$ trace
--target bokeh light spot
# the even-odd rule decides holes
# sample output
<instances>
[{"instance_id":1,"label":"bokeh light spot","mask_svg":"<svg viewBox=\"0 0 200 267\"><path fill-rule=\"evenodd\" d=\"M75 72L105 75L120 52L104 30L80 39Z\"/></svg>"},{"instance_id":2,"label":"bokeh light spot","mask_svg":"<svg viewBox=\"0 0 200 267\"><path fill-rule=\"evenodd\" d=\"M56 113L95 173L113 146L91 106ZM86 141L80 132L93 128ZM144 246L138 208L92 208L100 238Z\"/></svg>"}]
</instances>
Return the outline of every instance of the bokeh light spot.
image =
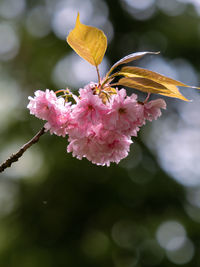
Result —
<instances>
[{"instance_id":1,"label":"bokeh light spot","mask_svg":"<svg viewBox=\"0 0 200 267\"><path fill-rule=\"evenodd\" d=\"M46 8L41 6L37 6L37 7L33 9L28 13L26 23L27 30L28 30L30 34L36 37L41 38L49 34L50 30L51 30L50 21L50 17L48 13L47 12Z\"/></svg>"},{"instance_id":2,"label":"bokeh light spot","mask_svg":"<svg viewBox=\"0 0 200 267\"><path fill-rule=\"evenodd\" d=\"M64 87L68 86L76 89L83 86L91 81L97 82L97 75L95 67L91 65L86 61L81 58L73 52L71 54L64 57L58 61L54 68L52 76L53 80L57 87ZM105 56L102 62L99 67L101 76L103 78L105 74L108 69L108 62L106 58Z\"/></svg>"},{"instance_id":3,"label":"bokeh light spot","mask_svg":"<svg viewBox=\"0 0 200 267\"><path fill-rule=\"evenodd\" d=\"M158 228L156 234L157 241L158 241L161 247L167 250L171 251L179 249L183 244L185 242L186 236L186 232L184 228L179 222L175 221L169 221L162 223Z\"/></svg>"},{"instance_id":4,"label":"bokeh light spot","mask_svg":"<svg viewBox=\"0 0 200 267\"><path fill-rule=\"evenodd\" d=\"M88 0L84 0L86 1L60 1L56 4L52 18L52 28L57 37L61 39L65 39L70 30L74 29L75 23L75 21L78 11L81 15L81 21L84 21L85 24L85 16L89 20L91 17L93 10L92 3Z\"/></svg>"},{"instance_id":5,"label":"bokeh light spot","mask_svg":"<svg viewBox=\"0 0 200 267\"><path fill-rule=\"evenodd\" d=\"M11 59L15 57L17 55L19 48L20 42L18 36L15 31L13 27L9 24L5 22L1 22L0 25L0 37L1 35L0 42L0 60L6 61Z\"/></svg>"},{"instance_id":6,"label":"bokeh light spot","mask_svg":"<svg viewBox=\"0 0 200 267\"><path fill-rule=\"evenodd\" d=\"M0 16L7 19L12 19L20 15L24 12L26 5L26 4L25 0L1 0L0 5Z\"/></svg>"},{"instance_id":7,"label":"bokeh light spot","mask_svg":"<svg viewBox=\"0 0 200 267\"><path fill-rule=\"evenodd\" d=\"M154 0L139 0L141 1L135 0L123 0L127 5L131 7L136 9L143 10L148 8L154 4Z\"/></svg>"},{"instance_id":8,"label":"bokeh light spot","mask_svg":"<svg viewBox=\"0 0 200 267\"><path fill-rule=\"evenodd\" d=\"M185 240L185 241L179 249L171 251L167 251L166 254L169 260L175 264L185 264L191 261L194 255L194 246L192 242L188 239Z\"/></svg>"},{"instance_id":9,"label":"bokeh light spot","mask_svg":"<svg viewBox=\"0 0 200 267\"><path fill-rule=\"evenodd\" d=\"M147 230L143 227L135 224L134 222L126 220L122 220L115 223L112 228L112 237L115 242L120 246L124 248L128 248L130 249L141 244L146 237L148 233Z\"/></svg>"},{"instance_id":10,"label":"bokeh light spot","mask_svg":"<svg viewBox=\"0 0 200 267\"><path fill-rule=\"evenodd\" d=\"M1 101L0 110L0 125L1 123L0 133L9 125L18 113L20 109L19 110L20 103L22 96L20 90L19 85L16 81L4 76L0 76L0 97ZM15 96L16 97L11 97L11 96Z\"/></svg>"},{"instance_id":11,"label":"bokeh light spot","mask_svg":"<svg viewBox=\"0 0 200 267\"><path fill-rule=\"evenodd\" d=\"M151 18L154 14L155 13L155 9L154 0L139 0L141 1L135 0L121 0L121 4L124 9L136 19L139 20L147 20Z\"/></svg>"},{"instance_id":12,"label":"bokeh light spot","mask_svg":"<svg viewBox=\"0 0 200 267\"><path fill-rule=\"evenodd\" d=\"M177 16L183 13L185 9L185 5L175 0L167 0L169 1L163 0L159 0L157 1L156 2L156 3L160 10L161 10L166 14L170 16Z\"/></svg>"}]
</instances>

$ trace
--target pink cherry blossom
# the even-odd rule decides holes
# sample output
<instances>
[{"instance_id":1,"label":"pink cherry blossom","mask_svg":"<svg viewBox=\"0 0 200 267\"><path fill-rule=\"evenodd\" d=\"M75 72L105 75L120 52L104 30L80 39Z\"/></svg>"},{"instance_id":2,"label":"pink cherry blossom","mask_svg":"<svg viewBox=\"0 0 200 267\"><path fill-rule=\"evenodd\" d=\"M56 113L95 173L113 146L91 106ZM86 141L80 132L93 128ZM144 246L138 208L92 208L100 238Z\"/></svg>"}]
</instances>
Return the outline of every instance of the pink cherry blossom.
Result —
<instances>
[{"instance_id":1,"label":"pink cherry blossom","mask_svg":"<svg viewBox=\"0 0 200 267\"><path fill-rule=\"evenodd\" d=\"M83 157L87 157L90 153L91 147L91 143L94 137L95 133L94 131L90 131L89 135L88 133L80 137L72 135L74 136L69 135L69 144L67 148L67 152L72 152L72 154L73 156L79 158L77 159L82 159Z\"/></svg>"},{"instance_id":2,"label":"pink cherry blossom","mask_svg":"<svg viewBox=\"0 0 200 267\"><path fill-rule=\"evenodd\" d=\"M87 88L81 89L79 90L80 96L80 98L73 110L72 115L73 118L78 124L87 126L87 124L97 124L101 121L102 117L106 114L107 110L106 104L105 106L102 101L99 97L98 95L94 95L92 91L92 88L88 87Z\"/></svg>"},{"instance_id":3,"label":"pink cherry blossom","mask_svg":"<svg viewBox=\"0 0 200 267\"><path fill-rule=\"evenodd\" d=\"M94 139L94 144L95 148L91 158L88 158L89 160L98 165L105 165L109 166L111 162L119 163L121 159L125 158L128 154L132 140L131 142L131 137L119 133L115 131L106 130L103 126L100 126Z\"/></svg>"},{"instance_id":4,"label":"pink cherry blossom","mask_svg":"<svg viewBox=\"0 0 200 267\"><path fill-rule=\"evenodd\" d=\"M71 122L72 118L71 117L71 103L65 103L64 99L63 98L59 98L56 102L52 113L50 114L49 114L47 123L45 125L46 130L49 130L51 134L56 134L56 135L65 137L68 132L67 133L68 126Z\"/></svg>"},{"instance_id":5,"label":"pink cherry blossom","mask_svg":"<svg viewBox=\"0 0 200 267\"><path fill-rule=\"evenodd\" d=\"M161 108L164 109L166 109L166 102L162 99L155 99L157 100L153 100L148 102L144 104L144 118L150 121L155 120L159 117L160 117L162 113L161 112Z\"/></svg>"},{"instance_id":6,"label":"pink cherry blossom","mask_svg":"<svg viewBox=\"0 0 200 267\"><path fill-rule=\"evenodd\" d=\"M56 94L51 90L50 92L47 88L46 91L37 90L35 93L35 97L34 98L30 97L29 98L30 101L27 107L30 111L30 113L41 119L46 120L48 120L49 116L54 113L54 110L55 104L57 100Z\"/></svg>"},{"instance_id":7,"label":"pink cherry blossom","mask_svg":"<svg viewBox=\"0 0 200 267\"><path fill-rule=\"evenodd\" d=\"M118 163L128 155L132 141L130 137L136 136L142 125L145 124L145 120L151 121L158 118L161 114L161 108L166 109L166 104L164 100L160 99L142 103L137 101L137 94L132 94L131 96L127 96L125 89L116 90L116 94L112 94L107 102L103 103L101 98L95 90L97 87L97 83L90 83L83 88L79 89L79 96L75 96L68 90L63 90L71 96L76 103L71 105L71 102L65 102L64 98L56 96L55 92L47 90L44 92L39 90L35 92L35 98L29 97L30 102L27 106L32 114L39 118L47 121L44 128L54 134L65 137L67 134L69 143L67 148L67 152L72 153L73 156L79 159L86 158L93 163L99 165L105 165L109 166L112 162Z\"/></svg>"},{"instance_id":8,"label":"pink cherry blossom","mask_svg":"<svg viewBox=\"0 0 200 267\"><path fill-rule=\"evenodd\" d=\"M51 134L62 135L63 137L66 135L67 131L67 126L71 118L71 110L70 103L65 103L65 100L62 98L57 98L55 93L46 89L46 91L44 92L39 90L35 92L35 98L29 97L30 102L27 107L30 109L30 113L35 115L37 117L47 121L45 125L45 129L50 131Z\"/></svg>"},{"instance_id":9,"label":"pink cherry blossom","mask_svg":"<svg viewBox=\"0 0 200 267\"><path fill-rule=\"evenodd\" d=\"M80 88L79 90L79 94L81 98L87 97L88 94L93 94L93 90L94 90L97 85L98 87L98 84L93 82L90 82L90 83L84 86L84 88Z\"/></svg>"},{"instance_id":10,"label":"pink cherry blossom","mask_svg":"<svg viewBox=\"0 0 200 267\"><path fill-rule=\"evenodd\" d=\"M92 131L88 135L84 137L79 139L71 138L67 150L68 152L72 152L73 156L79 159L86 158L90 161L95 164L104 166L105 165L109 166L111 162L119 163L119 161L127 156L130 148L130 144L132 143L131 138L121 134L111 131L104 129L101 125L97 127L93 127Z\"/></svg>"},{"instance_id":11,"label":"pink cherry blossom","mask_svg":"<svg viewBox=\"0 0 200 267\"><path fill-rule=\"evenodd\" d=\"M126 89L122 89L117 92L117 94L113 96L109 111L105 116L104 119L104 127L111 130L115 130L118 131L123 134L130 135L136 135L138 130L139 130L137 121L140 117L141 111L141 105L139 105L136 99L137 99L137 95L133 94L132 94L131 98L126 95Z\"/></svg>"}]
</instances>

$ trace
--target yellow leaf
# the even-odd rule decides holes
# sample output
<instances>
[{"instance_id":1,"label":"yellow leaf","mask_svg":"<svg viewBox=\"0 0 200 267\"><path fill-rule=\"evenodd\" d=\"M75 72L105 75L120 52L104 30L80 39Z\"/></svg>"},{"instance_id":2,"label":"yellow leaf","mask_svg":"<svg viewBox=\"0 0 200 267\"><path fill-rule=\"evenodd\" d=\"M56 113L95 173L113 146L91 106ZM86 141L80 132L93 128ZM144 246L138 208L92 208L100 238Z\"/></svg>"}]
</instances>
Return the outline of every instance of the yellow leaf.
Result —
<instances>
[{"instance_id":1,"label":"yellow leaf","mask_svg":"<svg viewBox=\"0 0 200 267\"><path fill-rule=\"evenodd\" d=\"M155 89L168 90L167 87L160 83L154 81L150 79L141 77L131 77L131 80L136 82L137 83L142 85L146 87L154 88Z\"/></svg>"},{"instance_id":2,"label":"yellow leaf","mask_svg":"<svg viewBox=\"0 0 200 267\"><path fill-rule=\"evenodd\" d=\"M142 91L155 93L164 95L181 99L186 101L190 101L184 97L180 92L177 86L188 87L199 89L200 89L200 88L192 86L187 85L181 82L152 71L145 69L137 67L127 66L128 67L123 67L120 71L115 74L115 76L121 76L119 75L126 77L125 79L131 79L129 80L122 80L122 79L119 81L130 85L127 85L123 84L124 86L128 86ZM137 86L137 88L135 87L133 86Z\"/></svg>"},{"instance_id":3,"label":"yellow leaf","mask_svg":"<svg viewBox=\"0 0 200 267\"><path fill-rule=\"evenodd\" d=\"M71 31L67 37L67 41L68 43L76 53L91 64L95 66L98 66L101 62L105 53L107 46L107 39L104 33L100 30L94 27L88 26L81 23L79 18L79 14L78 12L75 28Z\"/></svg>"},{"instance_id":4,"label":"yellow leaf","mask_svg":"<svg viewBox=\"0 0 200 267\"><path fill-rule=\"evenodd\" d=\"M137 77L137 76L151 79L152 80L164 84L162 83L166 83L171 84L176 86L191 87L183 83L165 76L160 74L156 72L155 72L145 69L137 67L127 66L128 67L123 67L120 72L124 74L121 74L127 77Z\"/></svg>"},{"instance_id":5,"label":"yellow leaf","mask_svg":"<svg viewBox=\"0 0 200 267\"><path fill-rule=\"evenodd\" d=\"M170 92L167 94L166 95L166 96L175 97L173 98L178 98L185 101L191 101L189 100L182 95L177 87L178 86L172 85L174 84L162 83L162 84L168 88Z\"/></svg>"},{"instance_id":6,"label":"yellow leaf","mask_svg":"<svg viewBox=\"0 0 200 267\"><path fill-rule=\"evenodd\" d=\"M184 97L179 91L177 87L174 85L169 84L165 83L159 84L152 81L148 79L142 80L134 80L136 79L132 77L129 78L122 78L118 81L117 85L121 85L136 89L142 91L142 92L153 93L164 95L169 97L178 98L185 101L190 101Z\"/></svg>"},{"instance_id":7,"label":"yellow leaf","mask_svg":"<svg viewBox=\"0 0 200 267\"><path fill-rule=\"evenodd\" d=\"M106 76L108 77L111 72L118 66L122 64L128 63L132 61L137 60L141 58L146 55L151 54L159 54L159 52L151 52L145 51L147 52L138 52L130 54L124 57L118 61L113 65L109 71Z\"/></svg>"}]
</instances>

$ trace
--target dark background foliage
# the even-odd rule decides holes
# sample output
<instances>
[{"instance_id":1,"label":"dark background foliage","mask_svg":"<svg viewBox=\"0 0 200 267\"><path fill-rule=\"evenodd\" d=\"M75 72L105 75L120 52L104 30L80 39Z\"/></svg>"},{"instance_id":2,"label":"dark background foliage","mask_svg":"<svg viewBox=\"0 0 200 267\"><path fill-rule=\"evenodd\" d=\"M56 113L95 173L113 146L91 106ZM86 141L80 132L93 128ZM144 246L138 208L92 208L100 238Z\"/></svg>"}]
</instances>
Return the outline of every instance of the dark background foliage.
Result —
<instances>
[{"instance_id":1,"label":"dark background foliage","mask_svg":"<svg viewBox=\"0 0 200 267\"><path fill-rule=\"evenodd\" d=\"M96 166L86 160L79 161L66 153L67 139L46 134L15 164L1 175L0 184L0 266L7 267L66 267L100 266L109 267L174 266L178 265L193 266L200 266L200 178L199 155L200 148L199 93L195 90L186 88L181 92L194 102L188 103L173 99L165 98L168 107L159 120L143 127L138 138L134 138L130 155L118 165L112 163L110 167ZM136 64L170 76L193 85L198 85L200 66L199 62L200 54L200 2L193 0L157 0L97 0L73 0L36 0L0 0L0 133L1 161L32 137L43 125L41 121L31 116L26 108L29 95L33 96L35 90L48 88L53 90L69 86L74 90L95 78L88 63L78 58L65 41L65 37L74 24L78 10L82 22L103 29L108 37L109 42L105 60L102 65L102 72L123 56L136 51L162 51L160 56L148 56ZM141 99L146 95L138 94Z\"/></svg>"}]
</instances>

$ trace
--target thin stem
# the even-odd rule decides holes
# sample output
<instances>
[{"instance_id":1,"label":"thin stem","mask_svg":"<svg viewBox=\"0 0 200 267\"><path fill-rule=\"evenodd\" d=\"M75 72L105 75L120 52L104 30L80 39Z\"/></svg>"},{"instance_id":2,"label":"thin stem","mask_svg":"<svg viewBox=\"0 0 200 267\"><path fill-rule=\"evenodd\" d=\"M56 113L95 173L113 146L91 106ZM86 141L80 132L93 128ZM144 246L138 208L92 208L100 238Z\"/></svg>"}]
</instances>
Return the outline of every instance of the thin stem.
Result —
<instances>
[{"instance_id":1,"label":"thin stem","mask_svg":"<svg viewBox=\"0 0 200 267\"><path fill-rule=\"evenodd\" d=\"M45 133L45 128L43 127L33 138L21 147L19 151L14 154L11 155L5 162L0 165L0 172L3 172L4 170L12 165L12 163L16 162L24 153L26 150L34 144L38 142L40 137Z\"/></svg>"},{"instance_id":2,"label":"thin stem","mask_svg":"<svg viewBox=\"0 0 200 267\"><path fill-rule=\"evenodd\" d=\"M54 93L57 94L61 92L66 92L68 90L64 89L59 89L61 90L58 90Z\"/></svg>"},{"instance_id":3,"label":"thin stem","mask_svg":"<svg viewBox=\"0 0 200 267\"><path fill-rule=\"evenodd\" d=\"M148 94L145 100L144 99L144 103L148 103L146 102L148 101L151 94L151 93L148 92Z\"/></svg>"},{"instance_id":4,"label":"thin stem","mask_svg":"<svg viewBox=\"0 0 200 267\"><path fill-rule=\"evenodd\" d=\"M112 81L117 75L118 77L118 73L115 73L110 76L104 79L104 80L101 86L103 87L103 86L111 80Z\"/></svg>"},{"instance_id":5,"label":"thin stem","mask_svg":"<svg viewBox=\"0 0 200 267\"><path fill-rule=\"evenodd\" d=\"M115 63L108 72L105 77L107 79L112 72L115 68Z\"/></svg>"},{"instance_id":6,"label":"thin stem","mask_svg":"<svg viewBox=\"0 0 200 267\"><path fill-rule=\"evenodd\" d=\"M98 66L96 66L96 68L98 79L98 84L100 85L101 80Z\"/></svg>"}]
</instances>

